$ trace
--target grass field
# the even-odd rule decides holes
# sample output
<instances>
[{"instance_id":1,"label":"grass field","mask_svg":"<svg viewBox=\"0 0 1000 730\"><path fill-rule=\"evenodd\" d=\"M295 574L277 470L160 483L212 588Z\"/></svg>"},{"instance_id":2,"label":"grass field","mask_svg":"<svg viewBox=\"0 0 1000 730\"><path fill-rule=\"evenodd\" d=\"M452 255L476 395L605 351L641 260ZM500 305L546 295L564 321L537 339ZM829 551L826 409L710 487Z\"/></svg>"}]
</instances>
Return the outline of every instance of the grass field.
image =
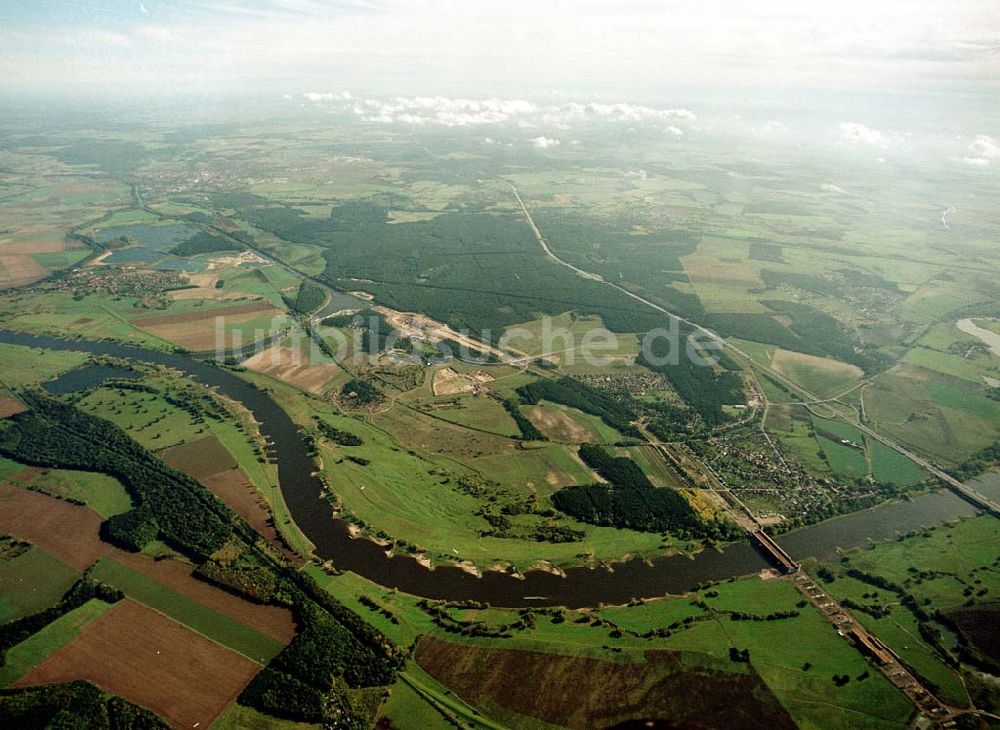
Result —
<instances>
[{"instance_id":1,"label":"grass field","mask_svg":"<svg viewBox=\"0 0 1000 730\"><path fill-rule=\"evenodd\" d=\"M0 669L0 687L7 687L27 674L48 657L74 639L89 625L105 613L112 605L98 599L93 599L62 616L23 642L7 650L4 656L4 664Z\"/></svg>"},{"instance_id":2,"label":"grass field","mask_svg":"<svg viewBox=\"0 0 1000 730\"><path fill-rule=\"evenodd\" d=\"M772 354L771 366L780 373L807 390L821 397L831 396L849 387L864 375L863 371L856 366L825 358L779 349Z\"/></svg>"},{"instance_id":3,"label":"grass field","mask_svg":"<svg viewBox=\"0 0 1000 730\"><path fill-rule=\"evenodd\" d=\"M15 557L0 559L0 623L4 623L55 605L76 580L79 574L36 547L31 547Z\"/></svg>"},{"instance_id":4,"label":"grass field","mask_svg":"<svg viewBox=\"0 0 1000 730\"><path fill-rule=\"evenodd\" d=\"M906 365L880 376L865 390L864 399L868 421L891 437L916 450L947 463L960 461L1000 437L1000 405L969 389L962 381L928 369Z\"/></svg>"},{"instance_id":5,"label":"grass field","mask_svg":"<svg viewBox=\"0 0 1000 730\"><path fill-rule=\"evenodd\" d=\"M995 568L1000 540L993 517L982 516L923 531L894 542L880 544L869 550L851 552L834 570L838 577L825 586L837 598L848 598L862 605L888 608L889 616L875 618L862 611L854 611L855 616L889 645L917 672L935 685L942 698L960 706L968 704L968 697L959 676L949 667L921 633L916 615L900 603L900 594L895 590L882 589L845 575L849 568L882 579L913 596L917 604L932 617L936 611L949 612L965 606L987 604L995 600L1000 584Z\"/></svg>"},{"instance_id":6,"label":"grass field","mask_svg":"<svg viewBox=\"0 0 1000 730\"><path fill-rule=\"evenodd\" d=\"M265 663L283 648L283 643L235 621L231 618L192 600L148 578L113 560L106 559L99 562L91 572L94 577L120 589L133 599L160 612L212 640L230 648L259 663Z\"/></svg>"},{"instance_id":7,"label":"grass field","mask_svg":"<svg viewBox=\"0 0 1000 730\"><path fill-rule=\"evenodd\" d=\"M85 354L66 351L61 352L24 347L16 345L0 344L0 376L7 385L15 388L48 380L87 361L89 356Z\"/></svg>"},{"instance_id":8,"label":"grass field","mask_svg":"<svg viewBox=\"0 0 1000 730\"><path fill-rule=\"evenodd\" d=\"M131 508L132 502L123 485L115 478L99 473L68 470L46 470L29 481L31 488L67 499L82 501L104 518L123 513Z\"/></svg>"},{"instance_id":9,"label":"grass field","mask_svg":"<svg viewBox=\"0 0 1000 730\"><path fill-rule=\"evenodd\" d=\"M81 679L86 679L111 692L152 710L176 727L208 726L233 700L259 670L259 665L192 631L164 615L126 598L113 606L71 641L57 650L19 681L19 686L30 686Z\"/></svg>"}]
</instances>

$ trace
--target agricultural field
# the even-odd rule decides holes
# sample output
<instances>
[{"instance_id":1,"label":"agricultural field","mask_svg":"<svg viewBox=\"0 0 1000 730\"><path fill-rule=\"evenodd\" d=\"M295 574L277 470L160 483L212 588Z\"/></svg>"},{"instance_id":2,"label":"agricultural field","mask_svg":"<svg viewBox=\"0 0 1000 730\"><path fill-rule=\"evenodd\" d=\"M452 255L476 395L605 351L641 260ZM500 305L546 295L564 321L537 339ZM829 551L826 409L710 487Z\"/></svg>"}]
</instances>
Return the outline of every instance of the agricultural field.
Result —
<instances>
[{"instance_id":1,"label":"agricultural field","mask_svg":"<svg viewBox=\"0 0 1000 730\"><path fill-rule=\"evenodd\" d=\"M1000 403L996 255L995 155L966 166L967 142L943 129L924 157L912 135L887 129L821 143L837 122L682 109L607 103L368 98L315 92L260 103L253 116L229 121L215 108L106 124L103 111L66 125L44 115L0 122L0 331L121 342L209 361L254 389L216 390L157 365L0 343L0 489L0 676L4 690L84 679L156 713L173 726L228 728L379 727L637 727L647 722L698 727L905 728L927 719L794 583L772 570L701 584L677 596L636 579L634 600L611 606L598 586L587 609L559 608L558 597L504 587L506 602L434 601L393 588L421 582L374 584L382 563L352 573L296 491L304 486L372 556L408 553L407 570L507 571L513 578L598 580L604 567L641 574L696 556L683 573L746 558L747 533L762 528L776 536L895 499L897 507L944 486L910 451L996 501ZM996 672L997 523L987 513L952 525L945 506L926 530L805 568L831 597L896 654L920 683L953 708L998 711L977 672ZM273 428L283 410L295 425L290 435ZM474 350L451 360L441 350Z\"/></svg>"}]
</instances>

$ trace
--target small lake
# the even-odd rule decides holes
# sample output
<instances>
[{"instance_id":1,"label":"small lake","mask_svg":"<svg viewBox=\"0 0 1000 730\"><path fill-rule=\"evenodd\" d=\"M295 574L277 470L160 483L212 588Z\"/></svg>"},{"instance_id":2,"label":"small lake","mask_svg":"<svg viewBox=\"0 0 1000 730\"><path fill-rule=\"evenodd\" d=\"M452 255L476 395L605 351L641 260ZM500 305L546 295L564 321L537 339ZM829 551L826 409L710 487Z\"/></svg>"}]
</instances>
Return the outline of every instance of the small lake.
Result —
<instances>
[{"instance_id":1,"label":"small lake","mask_svg":"<svg viewBox=\"0 0 1000 730\"><path fill-rule=\"evenodd\" d=\"M139 263L155 261L163 258L164 254L148 247L139 246L130 248L114 250L111 255L104 259L102 263L111 264L118 264Z\"/></svg>"},{"instance_id":2,"label":"small lake","mask_svg":"<svg viewBox=\"0 0 1000 730\"><path fill-rule=\"evenodd\" d=\"M98 241L105 243L123 236L131 237L144 246L159 250L166 250L190 238L200 231L194 225L180 224L151 225L145 224L127 224L109 227L99 231L95 236Z\"/></svg>"}]
</instances>

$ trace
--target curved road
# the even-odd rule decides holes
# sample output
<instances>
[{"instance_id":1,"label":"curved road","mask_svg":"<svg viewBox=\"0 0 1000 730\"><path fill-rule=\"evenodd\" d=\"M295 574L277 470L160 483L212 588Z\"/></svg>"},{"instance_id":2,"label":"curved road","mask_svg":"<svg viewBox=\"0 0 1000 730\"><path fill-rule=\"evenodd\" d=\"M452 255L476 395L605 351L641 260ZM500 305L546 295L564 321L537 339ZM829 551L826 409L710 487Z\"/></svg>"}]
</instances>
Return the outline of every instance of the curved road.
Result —
<instances>
[{"instance_id":1,"label":"curved road","mask_svg":"<svg viewBox=\"0 0 1000 730\"><path fill-rule=\"evenodd\" d=\"M526 206L514 184L504 180L508 184L546 256L584 278L606 284L639 302L678 321L685 323L723 348L727 348L738 355L752 371L756 367L787 388L803 396L806 401L817 403L823 400L770 367L754 361L747 353L704 326L673 313L661 306L621 286L606 280L598 274L586 271L564 260L552 251ZM960 496L996 516L1000 517L1000 506L948 474L926 459L874 430L862 422L853 420L831 408L836 418L857 428L865 434L906 457L948 486Z\"/></svg>"}]
</instances>

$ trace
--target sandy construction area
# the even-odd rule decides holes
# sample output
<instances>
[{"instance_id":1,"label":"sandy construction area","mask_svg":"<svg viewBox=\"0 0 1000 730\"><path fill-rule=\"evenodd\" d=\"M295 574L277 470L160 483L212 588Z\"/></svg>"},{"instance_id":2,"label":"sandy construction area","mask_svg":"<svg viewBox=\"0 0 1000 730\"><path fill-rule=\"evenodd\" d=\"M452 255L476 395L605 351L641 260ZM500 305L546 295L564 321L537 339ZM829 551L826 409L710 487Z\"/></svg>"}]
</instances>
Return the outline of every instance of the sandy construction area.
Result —
<instances>
[{"instance_id":1,"label":"sandy construction area","mask_svg":"<svg viewBox=\"0 0 1000 730\"><path fill-rule=\"evenodd\" d=\"M468 378L449 367L445 367L435 371L432 384L432 389L435 396L442 396L463 394L475 391L475 384Z\"/></svg>"},{"instance_id":2,"label":"sandy construction area","mask_svg":"<svg viewBox=\"0 0 1000 730\"><path fill-rule=\"evenodd\" d=\"M28 686L85 679L106 690L154 711L175 727L208 727L237 696L259 670L260 665L190 630L162 614L125 598L114 606L76 638L53 654L15 685Z\"/></svg>"}]
</instances>

